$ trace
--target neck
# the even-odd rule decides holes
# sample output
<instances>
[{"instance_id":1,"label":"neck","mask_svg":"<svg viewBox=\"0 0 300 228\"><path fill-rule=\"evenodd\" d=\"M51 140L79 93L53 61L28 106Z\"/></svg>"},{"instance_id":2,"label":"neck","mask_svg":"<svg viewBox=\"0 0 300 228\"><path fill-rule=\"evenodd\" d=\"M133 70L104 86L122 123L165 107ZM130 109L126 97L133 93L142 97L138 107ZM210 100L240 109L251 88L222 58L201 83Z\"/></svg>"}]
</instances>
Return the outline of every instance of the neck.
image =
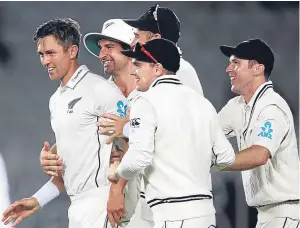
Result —
<instances>
[{"instance_id":1,"label":"neck","mask_svg":"<svg viewBox=\"0 0 300 228\"><path fill-rule=\"evenodd\" d=\"M80 66L77 60L75 60L71 62L71 65L66 75L61 78L61 85L62 87L66 85L76 71L79 67Z\"/></svg>"},{"instance_id":2,"label":"neck","mask_svg":"<svg viewBox=\"0 0 300 228\"><path fill-rule=\"evenodd\" d=\"M129 97L128 96L135 88L136 87L134 77L127 72L129 72L126 67L126 70L117 73L112 75L114 82L118 87L122 93L125 97Z\"/></svg>"},{"instance_id":3,"label":"neck","mask_svg":"<svg viewBox=\"0 0 300 228\"><path fill-rule=\"evenodd\" d=\"M253 83L250 84L246 89L242 95L246 103L250 103L249 102L255 93L256 91L259 87L260 86L266 82L265 80L254 80Z\"/></svg>"}]
</instances>

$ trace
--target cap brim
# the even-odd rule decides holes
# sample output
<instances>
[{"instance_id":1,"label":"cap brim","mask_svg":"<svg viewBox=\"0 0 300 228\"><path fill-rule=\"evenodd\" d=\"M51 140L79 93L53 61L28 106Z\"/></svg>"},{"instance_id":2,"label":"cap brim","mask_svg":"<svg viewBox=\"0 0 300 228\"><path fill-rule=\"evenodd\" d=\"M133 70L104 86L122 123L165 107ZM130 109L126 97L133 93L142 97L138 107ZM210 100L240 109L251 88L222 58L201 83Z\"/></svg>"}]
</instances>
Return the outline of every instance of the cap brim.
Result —
<instances>
[{"instance_id":1,"label":"cap brim","mask_svg":"<svg viewBox=\"0 0 300 228\"><path fill-rule=\"evenodd\" d=\"M144 54L140 52L136 52L129 50L128 50L121 51L122 54L130 58L136 59L136 60L144 62L153 62L153 60L152 60Z\"/></svg>"},{"instance_id":2,"label":"cap brim","mask_svg":"<svg viewBox=\"0 0 300 228\"><path fill-rule=\"evenodd\" d=\"M228 57L230 57L230 56L235 54L235 48L231 46L227 46L223 45L219 47L221 48L220 49L223 54Z\"/></svg>"},{"instance_id":3,"label":"cap brim","mask_svg":"<svg viewBox=\"0 0 300 228\"><path fill-rule=\"evenodd\" d=\"M129 50L125 50L120 52L122 53L122 54L128 57L133 58L138 58L138 54L136 52Z\"/></svg>"},{"instance_id":4,"label":"cap brim","mask_svg":"<svg viewBox=\"0 0 300 228\"><path fill-rule=\"evenodd\" d=\"M131 19L123 19L123 21L127 24L132 27L140 30L147 31L149 30L145 24L143 20Z\"/></svg>"},{"instance_id":5,"label":"cap brim","mask_svg":"<svg viewBox=\"0 0 300 228\"><path fill-rule=\"evenodd\" d=\"M98 43L100 39L101 35L100 33L89 33L84 36L83 41L85 47L90 53L96 57L98 57L100 51L100 47L99 47Z\"/></svg>"},{"instance_id":6,"label":"cap brim","mask_svg":"<svg viewBox=\"0 0 300 228\"><path fill-rule=\"evenodd\" d=\"M100 40L104 40L102 39L114 41L120 43L122 43L129 46L129 45L117 39L113 38L109 36L104 35L100 33L89 33L84 36L83 41L85 48L93 55L98 58L100 52L100 48L98 44Z\"/></svg>"}]
</instances>

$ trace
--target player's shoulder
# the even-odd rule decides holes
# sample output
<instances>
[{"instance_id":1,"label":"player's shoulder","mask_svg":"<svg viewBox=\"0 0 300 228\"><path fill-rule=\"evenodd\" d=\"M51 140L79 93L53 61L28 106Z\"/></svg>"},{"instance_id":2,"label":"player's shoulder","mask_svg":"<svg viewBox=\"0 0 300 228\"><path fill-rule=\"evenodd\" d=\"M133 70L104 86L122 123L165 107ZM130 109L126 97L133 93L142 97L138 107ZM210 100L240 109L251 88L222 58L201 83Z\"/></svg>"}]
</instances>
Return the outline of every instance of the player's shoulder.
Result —
<instances>
[{"instance_id":1,"label":"player's shoulder","mask_svg":"<svg viewBox=\"0 0 300 228\"><path fill-rule=\"evenodd\" d=\"M90 87L91 90L97 94L103 94L111 96L114 94L118 95L122 95L121 91L119 90L113 81L109 81L102 76L91 72L89 72L88 75Z\"/></svg>"},{"instance_id":2,"label":"player's shoulder","mask_svg":"<svg viewBox=\"0 0 300 228\"><path fill-rule=\"evenodd\" d=\"M232 98L227 102L227 104L225 106L233 108L236 106L241 106L239 105L244 104L244 100L242 96L236 96Z\"/></svg>"},{"instance_id":3,"label":"player's shoulder","mask_svg":"<svg viewBox=\"0 0 300 228\"><path fill-rule=\"evenodd\" d=\"M258 104L263 112L271 114L277 112L283 112L287 114L291 114L291 110L286 100L278 93L273 90L271 90L263 96L261 98L258 103L260 104Z\"/></svg>"},{"instance_id":4,"label":"player's shoulder","mask_svg":"<svg viewBox=\"0 0 300 228\"><path fill-rule=\"evenodd\" d=\"M262 97L261 95L260 101L263 101L260 103L271 103L281 105L279 104L283 105L287 105L288 107L288 104L284 98L278 93L272 89L270 89L264 93Z\"/></svg>"}]
</instances>

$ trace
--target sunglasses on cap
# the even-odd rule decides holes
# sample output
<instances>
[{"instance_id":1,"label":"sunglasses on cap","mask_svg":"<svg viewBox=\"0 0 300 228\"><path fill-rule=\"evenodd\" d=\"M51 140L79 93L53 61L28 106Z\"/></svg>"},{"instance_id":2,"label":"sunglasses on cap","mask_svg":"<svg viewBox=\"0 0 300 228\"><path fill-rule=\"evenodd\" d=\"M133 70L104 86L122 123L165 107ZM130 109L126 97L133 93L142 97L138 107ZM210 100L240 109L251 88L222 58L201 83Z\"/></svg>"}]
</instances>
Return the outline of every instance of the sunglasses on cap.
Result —
<instances>
[{"instance_id":1,"label":"sunglasses on cap","mask_svg":"<svg viewBox=\"0 0 300 228\"><path fill-rule=\"evenodd\" d=\"M141 48L141 51L145 54L156 63L158 63L158 61L152 56L150 52L146 50L142 44L140 44Z\"/></svg>"},{"instance_id":2,"label":"sunglasses on cap","mask_svg":"<svg viewBox=\"0 0 300 228\"><path fill-rule=\"evenodd\" d=\"M158 12L159 5L156 5L155 11L152 13L156 22L159 33L161 34L161 33L158 21L158 17L157 10Z\"/></svg>"}]
</instances>

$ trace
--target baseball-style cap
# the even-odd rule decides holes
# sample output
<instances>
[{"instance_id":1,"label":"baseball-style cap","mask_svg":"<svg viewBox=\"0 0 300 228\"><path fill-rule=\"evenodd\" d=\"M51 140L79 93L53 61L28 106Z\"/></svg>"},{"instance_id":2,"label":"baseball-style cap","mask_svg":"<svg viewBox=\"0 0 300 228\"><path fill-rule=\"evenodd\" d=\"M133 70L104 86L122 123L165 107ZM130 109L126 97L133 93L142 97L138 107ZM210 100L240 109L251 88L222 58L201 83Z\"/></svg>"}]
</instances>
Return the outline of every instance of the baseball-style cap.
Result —
<instances>
[{"instance_id":1,"label":"baseball-style cap","mask_svg":"<svg viewBox=\"0 0 300 228\"><path fill-rule=\"evenodd\" d=\"M89 33L84 36L83 41L85 48L93 55L97 57L98 57L100 50L100 48L98 44L99 41L105 39L110 40L130 46L135 38L135 34L133 33L137 30L136 29L130 26L121 19L110 19L103 24L102 32L100 33Z\"/></svg>"},{"instance_id":2,"label":"baseball-style cap","mask_svg":"<svg viewBox=\"0 0 300 228\"><path fill-rule=\"evenodd\" d=\"M150 8L147 12L142 15L137 19L124 19L125 22L129 25L140 30L145 31L149 31L153 33L158 33L162 36L160 37L173 41L171 42L177 43L180 36L180 22L178 18L174 12L170 9L165 7L160 7L159 5L155 5Z\"/></svg>"},{"instance_id":3,"label":"baseball-style cap","mask_svg":"<svg viewBox=\"0 0 300 228\"><path fill-rule=\"evenodd\" d=\"M249 39L251 40L244 41L235 46L236 47L222 45L220 48L221 51L225 56L230 57L231 55L235 55L239 58L249 60L255 60L259 63L264 65L265 67L265 71L269 74L270 74L273 68L274 62L274 55L271 49L266 43L259 39Z\"/></svg>"},{"instance_id":4,"label":"baseball-style cap","mask_svg":"<svg viewBox=\"0 0 300 228\"><path fill-rule=\"evenodd\" d=\"M143 45L139 43L137 43L134 49L135 50L127 50L121 51L121 53L128 57L133 58L139 61L146 62L155 63L159 63L167 70L175 73L178 71L180 64L180 55L178 49L174 43L168 40L161 38L163 39L154 39L150 41Z\"/></svg>"}]
</instances>

